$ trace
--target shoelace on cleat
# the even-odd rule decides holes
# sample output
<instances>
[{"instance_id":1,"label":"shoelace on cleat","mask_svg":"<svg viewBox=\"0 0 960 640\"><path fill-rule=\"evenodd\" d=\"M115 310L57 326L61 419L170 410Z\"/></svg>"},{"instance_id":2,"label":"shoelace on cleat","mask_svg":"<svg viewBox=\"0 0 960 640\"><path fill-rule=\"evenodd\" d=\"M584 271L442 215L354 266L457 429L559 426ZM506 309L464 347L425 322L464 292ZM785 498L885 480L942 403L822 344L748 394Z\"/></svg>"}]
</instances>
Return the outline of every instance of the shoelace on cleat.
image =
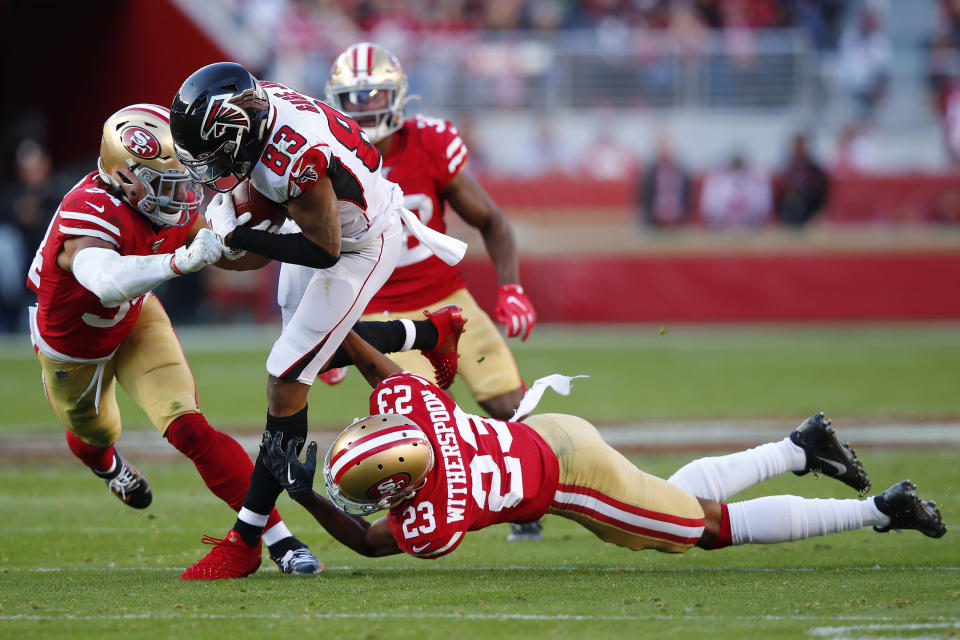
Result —
<instances>
[{"instance_id":1,"label":"shoelace on cleat","mask_svg":"<svg viewBox=\"0 0 960 640\"><path fill-rule=\"evenodd\" d=\"M136 490L139 480L138 476L133 473L128 466L124 465L119 474L108 482L108 488L113 491L119 494L122 499L126 498L128 492Z\"/></svg>"},{"instance_id":2,"label":"shoelace on cleat","mask_svg":"<svg viewBox=\"0 0 960 640\"><path fill-rule=\"evenodd\" d=\"M205 533L201 539L201 543L204 544L215 545L219 545L223 544L226 540L217 538L206 534Z\"/></svg>"},{"instance_id":3,"label":"shoelace on cleat","mask_svg":"<svg viewBox=\"0 0 960 640\"><path fill-rule=\"evenodd\" d=\"M315 564L316 560L315 556L306 548L300 548L288 551L281 560L282 567L285 572L290 571L294 565L300 562L300 561Z\"/></svg>"}]
</instances>

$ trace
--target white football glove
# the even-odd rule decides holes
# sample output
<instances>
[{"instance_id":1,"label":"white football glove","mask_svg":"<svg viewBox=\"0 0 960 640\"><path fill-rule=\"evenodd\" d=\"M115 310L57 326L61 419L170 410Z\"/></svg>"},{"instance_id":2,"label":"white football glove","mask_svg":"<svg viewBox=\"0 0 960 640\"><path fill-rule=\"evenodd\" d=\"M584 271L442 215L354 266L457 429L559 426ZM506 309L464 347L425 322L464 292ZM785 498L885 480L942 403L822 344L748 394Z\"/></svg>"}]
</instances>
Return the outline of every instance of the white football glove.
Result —
<instances>
[{"instance_id":1,"label":"white football glove","mask_svg":"<svg viewBox=\"0 0 960 640\"><path fill-rule=\"evenodd\" d=\"M170 265L174 272L179 275L195 272L204 267L215 262L221 257L223 250L221 241L214 232L206 228L202 228L190 245L178 247L172 255Z\"/></svg>"},{"instance_id":2,"label":"white football glove","mask_svg":"<svg viewBox=\"0 0 960 640\"><path fill-rule=\"evenodd\" d=\"M211 201L205 211L204 215L211 226L215 234L222 238L226 236L238 226L250 219L249 213L244 215L242 219L238 219L236 215L233 200L231 194L218 193Z\"/></svg>"}]
</instances>

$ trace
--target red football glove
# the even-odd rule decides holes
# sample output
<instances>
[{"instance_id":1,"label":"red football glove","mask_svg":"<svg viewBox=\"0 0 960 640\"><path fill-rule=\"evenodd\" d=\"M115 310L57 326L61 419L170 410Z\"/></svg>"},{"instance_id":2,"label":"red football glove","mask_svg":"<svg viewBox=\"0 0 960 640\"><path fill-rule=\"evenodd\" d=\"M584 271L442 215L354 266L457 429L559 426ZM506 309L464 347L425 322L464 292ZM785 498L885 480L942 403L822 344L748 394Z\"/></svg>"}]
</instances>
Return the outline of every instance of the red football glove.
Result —
<instances>
[{"instance_id":1,"label":"red football glove","mask_svg":"<svg viewBox=\"0 0 960 640\"><path fill-rule=\"evenodd\" d=\"M518 284L505 284L500 287L495 313L496 320L506 328L508 337L516 337L522 335L522 340L526 340L537 320L537 315L530 300L524 292L523 288Z\"/></svg>"}]
</instances>

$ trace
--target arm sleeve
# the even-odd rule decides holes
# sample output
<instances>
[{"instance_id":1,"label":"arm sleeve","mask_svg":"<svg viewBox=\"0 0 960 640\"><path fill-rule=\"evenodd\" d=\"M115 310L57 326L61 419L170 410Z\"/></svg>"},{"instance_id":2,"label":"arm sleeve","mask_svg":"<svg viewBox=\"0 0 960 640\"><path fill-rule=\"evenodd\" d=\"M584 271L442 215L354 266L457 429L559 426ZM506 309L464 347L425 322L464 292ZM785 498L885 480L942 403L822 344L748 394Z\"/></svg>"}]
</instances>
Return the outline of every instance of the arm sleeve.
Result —
<instances>
[{"instance_id":1,"label":"arm sleeve","mask_svg":"<svg viewBox=\"0 0 960 640\"><path fill-rule=\"evenodd\" d=\"M238 226L230 235L229 247L233 249L243 249L282 262L297 264L313 268L324 269L334 266L339 261L339 256L334 256L308 239L301 233L277 234L253 229L243 226Z\"/></svg>"},{"instance_id":2,"label":"arm sleeve","mask_svg":"<svg viewBox=\"0 0 960 640\"><path fill-rule=\"evenodd\" d=\"M171 254L164 254L144 256L123 256L112 250L100 247L88 247L78 251L73 260L72 271L75 278L80 284L97 296L105 307L113 307L150 291L155 287L176 275L171 264Z\"/></svg>"}]
</instances>

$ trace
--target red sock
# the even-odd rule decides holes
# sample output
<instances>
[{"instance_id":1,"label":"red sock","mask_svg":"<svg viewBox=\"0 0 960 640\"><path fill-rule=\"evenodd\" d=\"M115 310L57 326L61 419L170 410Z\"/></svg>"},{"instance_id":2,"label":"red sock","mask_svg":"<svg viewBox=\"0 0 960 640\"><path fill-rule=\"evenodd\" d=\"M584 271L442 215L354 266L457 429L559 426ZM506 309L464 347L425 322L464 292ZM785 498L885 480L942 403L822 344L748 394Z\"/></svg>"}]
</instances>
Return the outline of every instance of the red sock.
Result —
<instances>
[{"instance_id":1,"label":"red sock","mask_svg":"<svg viewBox=\"0 0 960 640\"><path fill-rule=\"evenodd\" d=\"M234 438L211 427L203 415L199 413L189 413L175 419L169 426L165 436L171 444L189 458L195 465L207 487L235 511L240 511L250 485L250 477L254 466L248 455ZM269 515L266 528L270 528L282 519L274 508Z\"/></svg>"},{"instance_id":2,"label":"red sock","mask_svg":"<svg viewBox=\"0 0 960 640\"><path fill-rule=\"evenodd\" d=\"M72 453L87 466L95 472L104 473L110 469L114 461L114 447L112 444L103 448L93 446L86 443L73 433L68 430L65 433L68 446Z\"/></svg>"},{"instance_id":3,"label":"red sock","mask_svg":"<svg viewBox=\"0 0 960 640\"><path fill-rule=\"evenodd\" d=\"M721 511L721 517L720 530L715 541L710 548L710 550L724 548L732 545L732 538L730 521L728 507L725 503L720 503Z\"/></svg>"}]
</instances>

